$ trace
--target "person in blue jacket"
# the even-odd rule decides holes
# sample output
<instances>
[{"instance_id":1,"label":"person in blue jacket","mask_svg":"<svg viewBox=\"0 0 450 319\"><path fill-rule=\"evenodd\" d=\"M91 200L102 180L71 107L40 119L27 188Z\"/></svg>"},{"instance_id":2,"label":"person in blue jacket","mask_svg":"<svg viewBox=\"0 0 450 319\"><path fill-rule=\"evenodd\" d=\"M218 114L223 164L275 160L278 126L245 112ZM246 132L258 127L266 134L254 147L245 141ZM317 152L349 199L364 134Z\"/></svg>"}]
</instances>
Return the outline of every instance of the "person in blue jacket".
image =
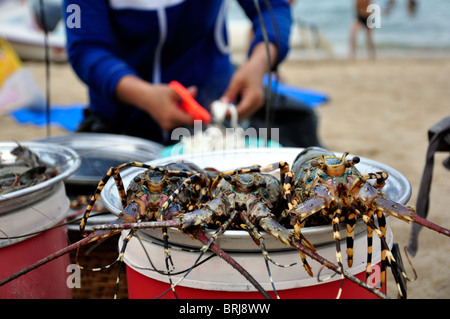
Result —
<instances>
[{"instance_id":1,"label":"person in blue jacket","mask_svg":"<svg viewBox=\"0 0 450 319\"><path fill-rule=\"evenodd\" d=\"M67 49L70 62L77 75L88 85L90 102L78 131L118 133L142 137L164 144L169 144L170 131L176 127L193 125L193 118L178 107L179 97L167 84L174 79L183 84L203 107L208 108L211 102L219 99L230 102L238 101L236 106L240 121L249 118L264 105L263 75L268 71L269 59L264 41L263 31L254 0L238 0L253 25L254 36L249 49L247 61L236 69L230 60L225 23L226 1L218 0L64 0L64 8L73 8L72 4L77 5L80 13L77 27L67 27ZM270 0L270 7L265 6L269 1L258 0L269 41L270 64L274 69L286 57L289 47L289 37L292 20L289 5L286 0ZM66 9L64 18L71 19L72 10Z\"/></svg>"}]
</instances>

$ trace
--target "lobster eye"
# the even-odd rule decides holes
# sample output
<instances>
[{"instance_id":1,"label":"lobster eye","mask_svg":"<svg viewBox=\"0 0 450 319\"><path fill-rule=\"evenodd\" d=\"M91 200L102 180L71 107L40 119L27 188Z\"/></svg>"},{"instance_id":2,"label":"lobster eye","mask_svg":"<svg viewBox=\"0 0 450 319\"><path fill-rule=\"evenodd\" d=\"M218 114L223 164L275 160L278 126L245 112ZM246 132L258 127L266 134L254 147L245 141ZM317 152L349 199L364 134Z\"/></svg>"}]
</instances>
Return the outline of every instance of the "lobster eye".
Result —
<instances>
[{"instance_id":1,"label":"lobster eye","mask_svg":"<svg viewBox=\"0 0 450 319\"><path fill-rule=\"evenodd\" d=\"M134 182L136 183L140 183L141 182L141 178L139 176L135 176L134 178Z\"/></svg>"},{"instance_id":2,"label":"lobster eye","mask_svg":"<svg viewBox=\"0 0 450 319\"><path fill-rule=\"evenodd\" d=\"M148 170L147 173L148 178L151 182L155 182L156 183L160 182L166 178L166 175L158 171L156 171Z\"/></svg>"},{"instance_id":3,"label":"lobster eye","mask_svg":"<svg viewBox=\"0 0 450 319\"><path fill-rule=\"evenodd\" d=\"M225 180L229 182L231 181L232 177L228 174L227 174L223 177L224 179Z\"/></svg>"},{"instance_id":4,"label":"lobster eye","mask_svg":"<svg viewBox=\"0 0 450 319\"><path fill-rule=\"evenodd\" d=\"M247 186L256 182L256 175L252 174L240 174L242 175L238 175L238 181L242 184L248 185Z\"/></svg>"},{"instance_id":5,"label":"lobster eye","mask_svg":"<svg viewBox=\"0 0 450 319\"><path fill-rule=\"evenodd\" d=\"M360 162L360 157L356 156L355 155L352 159L352 161L355 165L356 164Z\"/></svg>"}]
</instances>

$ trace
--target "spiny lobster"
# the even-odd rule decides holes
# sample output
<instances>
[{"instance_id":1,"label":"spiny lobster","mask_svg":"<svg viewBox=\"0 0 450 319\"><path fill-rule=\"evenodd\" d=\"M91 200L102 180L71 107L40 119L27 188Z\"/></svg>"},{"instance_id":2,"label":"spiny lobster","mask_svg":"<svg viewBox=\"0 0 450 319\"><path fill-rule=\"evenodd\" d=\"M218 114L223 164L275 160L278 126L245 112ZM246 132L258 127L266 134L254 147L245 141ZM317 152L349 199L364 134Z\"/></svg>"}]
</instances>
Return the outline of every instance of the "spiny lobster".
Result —
<instances>
[{"instance_id":1,"label":"spiny lobster","mask_svg":"<svg viewBox=\"0 0 450 319\"><path fill-rule=\"evenodd\" d=\"M367 225L368 249L366 272L366 277L370 276L371 270L372 232L374 231L381 240L383 249L382 256L381 283L385 283L385 263L396 269L395 260L385 240L386 223L384 213L398 218L403 221L416 223L450 237L450 231L418 216L412 207L408 207L386 198L381 191L388 177L385 171L361 174L355 166L361 160L356 156L347 161L348 152L339 157L324 148L312 147L302 151L294 161L291 171L286 174L284 189L289 208L289 216L298 236L301 237L301 227L306 223L331 223L334 230L333 234L336 245L336 257L339 266L342 270L342 255L340 249L340 242L339 223L345 221L347 225L347 263L350 268L353 263L353 231L357 219L362 218ZM394 272L394 276L398 284L401 276L406 277L404 271L400 274ZM378 220L379 230L374 222L374 215ZM405 293L399 288L400 296ZM372 185L369 180L375 180Z\"/></svg>"}]
</instances>

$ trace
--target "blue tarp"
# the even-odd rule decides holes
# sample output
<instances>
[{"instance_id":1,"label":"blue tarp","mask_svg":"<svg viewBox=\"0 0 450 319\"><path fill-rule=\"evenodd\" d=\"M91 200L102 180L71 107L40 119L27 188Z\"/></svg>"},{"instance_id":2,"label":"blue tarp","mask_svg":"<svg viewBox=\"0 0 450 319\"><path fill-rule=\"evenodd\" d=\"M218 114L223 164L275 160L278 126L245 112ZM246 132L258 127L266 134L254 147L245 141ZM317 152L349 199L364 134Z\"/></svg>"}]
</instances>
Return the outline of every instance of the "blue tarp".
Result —
<instances>
[{"instance_id":1,"label":"blue tarp","mask_svg":"<svg viewBox=\"0 0 450 319\"><path fill-rule=\"evenodd\" d=\"M287 85L281 82L276 81L272 76L271 85L271 91L287 96L295 100L302 102L309 107L313 109L328 101L329 99L328 95L314 90L306 89L294 86ZM265 76L263 84L267 86L268 82L267 79L269 77Z\"/></svg>"},{"instance_id":2,"label":"blue tarp","mask_svg":"<svg viewBox=\"0 0 450 319\"><path fill-rule=\"evenodd\" d=\"M66 130L74 132L83 118L83 110L87 105L83 103L84 104L79 104L75 104L68 106L53 105L50 110L50 119L51 125L59 126ZM38 126L45 126L47 123L46 110L41 110L24 108L11 112L10 114L18 123L23 124L32 124Z\"/></svg>"}]
</instances>

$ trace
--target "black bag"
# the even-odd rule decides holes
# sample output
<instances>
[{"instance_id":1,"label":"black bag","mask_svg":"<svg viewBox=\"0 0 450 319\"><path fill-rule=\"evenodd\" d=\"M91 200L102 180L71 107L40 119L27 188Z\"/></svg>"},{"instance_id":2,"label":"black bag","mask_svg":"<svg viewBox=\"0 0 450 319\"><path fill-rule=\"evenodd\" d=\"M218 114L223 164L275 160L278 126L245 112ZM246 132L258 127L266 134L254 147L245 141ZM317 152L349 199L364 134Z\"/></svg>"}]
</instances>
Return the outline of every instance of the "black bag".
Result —
<instances>
[{"instance_id":1,"label":"black bag","mask_svg":"<svg viewBox=\"0 0 450 319\"><path fill-rule=\"evenodd\" d=\"M416 213L423 218L427 218L429 207L429 195L431 187L433 167L434 167L434 154L438 151L450 152L450 116L442 120L429 129L428 133L429 139L429 145L427 150L425 167L424 168L420 185L416 206ZM418 249L418 235L423 226L413 223L407 248L409 254L415 256ZM450 170L450 156L442 163L446 168Z\"/></svg>"},{"instance_id":2,"label":"black bag","mask_svg":"<svg viewBox=\"0 0 450 319\"><path fill-rule=\"evenodd\" d=\"M249 120L249 127L254 127L255 129L266 128L268 132L268 139L274 139L278 138L270 135L271 128L279 128L279 142L283 147L296 147L321 146L318 136L318 119L313 109L301 102L292 98L278 94L272 94L272 101L270 111L270 122L266 122L266 109L263 108L256 112Z\"/></svg>"}]
</instances>

